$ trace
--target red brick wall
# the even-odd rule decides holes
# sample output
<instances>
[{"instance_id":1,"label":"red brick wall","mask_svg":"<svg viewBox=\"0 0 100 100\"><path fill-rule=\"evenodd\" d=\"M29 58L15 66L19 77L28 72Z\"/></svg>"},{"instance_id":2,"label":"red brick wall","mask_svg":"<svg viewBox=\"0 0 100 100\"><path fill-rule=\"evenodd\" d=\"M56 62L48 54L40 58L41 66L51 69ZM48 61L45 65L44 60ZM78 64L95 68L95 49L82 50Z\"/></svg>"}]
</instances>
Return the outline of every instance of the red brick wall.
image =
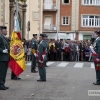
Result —
<instances>
[{"instance_id":1,"label":"red brick wall","mask_svg":"<svg viewBox=\"0 0 100 100\"><path fill-rule=\"evenodd\" d=\"M70 3L68 4L62 4L62 0L60 0L60 31L71 31L71 17L72 13L71 15L72 9L72 0L70 0ZM70 16L70 25L64 25L66 26L62 25L62 17L64 16Z\"/></svg>"},{"instance_id":2,"label":"red brick wall","mask_svg":"<svg viewBox=\"0 0 100 100\"><path fill-rule=\"evenodd\" d=\"M90 31L99 30L99 28L92 28L86 27L88 28L84 27L81 27L82 14L100 14L100 6L86 6L82 5L82 0L78 0L80 1L79 4L79 30L82 31Z\"/></svg>"}]
</instances>

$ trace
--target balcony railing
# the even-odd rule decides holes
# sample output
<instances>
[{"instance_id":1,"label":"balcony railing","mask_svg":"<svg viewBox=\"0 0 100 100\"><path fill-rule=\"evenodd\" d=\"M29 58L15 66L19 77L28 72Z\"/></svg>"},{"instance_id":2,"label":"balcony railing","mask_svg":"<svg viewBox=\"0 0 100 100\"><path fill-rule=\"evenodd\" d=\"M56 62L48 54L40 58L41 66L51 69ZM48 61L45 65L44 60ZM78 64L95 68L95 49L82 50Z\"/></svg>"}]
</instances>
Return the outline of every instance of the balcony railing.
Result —
<instances>
[{"instance_id":1,"label":"balcony railing","mask_svg":"<svg viewBox=\"0 0 100 100\"><path fill-rule=\"evenodd\" d=\"M44 25L43 27L43 31L57 31L57 26L55 25Z\"/></svg>"},{"instance_id":2,"label":"balcony railing","mask_svg":"<svg viewBox=\"0 0 100 100\"><path fill-rule=\"evenodd\" d=\"M58 10L56 4L50 5L49 6L45 4L43 6L43 11L57 11Z\"/></svg>"}]
</instances>

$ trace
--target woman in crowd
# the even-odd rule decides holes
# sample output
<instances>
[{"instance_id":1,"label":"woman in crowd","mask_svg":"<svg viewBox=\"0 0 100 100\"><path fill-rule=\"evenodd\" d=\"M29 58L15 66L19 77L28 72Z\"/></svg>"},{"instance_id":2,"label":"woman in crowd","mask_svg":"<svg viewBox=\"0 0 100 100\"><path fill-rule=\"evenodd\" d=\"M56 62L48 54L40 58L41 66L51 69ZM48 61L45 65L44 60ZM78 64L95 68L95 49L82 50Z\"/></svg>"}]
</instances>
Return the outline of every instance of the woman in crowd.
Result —
<instances>
[{"instance_id":1,"label":"woman in crowd","mask_svg":"<svg viewBox=\"0 0 100 100\"><path fill-rule=\"evenodd\" d=\"M54 58L56 52L55 45L54 41L52 39L49 44L49 50L50 56L50 60L53 61L55 60L55 56Z\"/></svg>"}]
</instances>

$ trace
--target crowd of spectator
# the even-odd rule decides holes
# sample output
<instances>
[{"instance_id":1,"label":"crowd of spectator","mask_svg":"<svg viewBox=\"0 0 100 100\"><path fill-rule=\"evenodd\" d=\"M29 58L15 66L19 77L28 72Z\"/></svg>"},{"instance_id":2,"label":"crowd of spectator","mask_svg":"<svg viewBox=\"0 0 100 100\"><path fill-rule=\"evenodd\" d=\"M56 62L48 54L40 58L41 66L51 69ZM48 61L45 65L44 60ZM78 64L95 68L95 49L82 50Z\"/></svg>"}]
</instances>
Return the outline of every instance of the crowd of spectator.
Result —
<instances>
[{"instance_id":1,"label":"crowd of spectator","mask_svg":"<svg viewBox=\"0 0 100 100\"><path fill-rule=\"evenodd\" d=\"M48 48L48 60L51 61L92 61L92 55L90 47L91 43L91 41L89 40L80 41L74 40L76 41L68 40L61 40L57 39L59 40L50 39L50 41L48 38L48 45L49 43ZM30 41L24 40L26 39L23 39L23 43L25 52L26 59L27 61L31 61L31 39Z\"/></svg>"}]
</instances>

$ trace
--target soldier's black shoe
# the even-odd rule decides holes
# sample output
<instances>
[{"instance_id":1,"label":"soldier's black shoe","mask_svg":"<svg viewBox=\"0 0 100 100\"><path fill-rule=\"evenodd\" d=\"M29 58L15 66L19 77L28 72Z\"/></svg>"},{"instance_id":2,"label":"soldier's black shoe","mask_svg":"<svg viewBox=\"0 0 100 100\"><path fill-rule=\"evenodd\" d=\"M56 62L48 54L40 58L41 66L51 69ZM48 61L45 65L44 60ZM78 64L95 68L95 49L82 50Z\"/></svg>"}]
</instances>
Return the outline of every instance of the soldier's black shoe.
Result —
<instances>
[{"instance_id":1,"label":"soldier's black shoe","mask_svg":"<svg viewBox=\"0 0 100 100\"><path fill-rule=\"evenodd\" d=\"M0 87L0 90L6 90L6 88L4 87Z\"/></svg>"},{"instance_id":2,"label":"soldier's black shoe","mask_svg":"<svg viewBox=\"0 0 100 100\"><path fill-rule=\"evenodd\" d=\"M45 67L50 67L46 65Z\"/></svg>"},{"instance_id":3,"label":"soldier's black shoe","mask_svg":"<svg viewBox=\"0 0 100 100\"><path fill-rule=\"evenodd\" d=\"M94 85L100 85L100 83L96 82L93 82Z\"/></svg>"},{"instance_id":4,"label":"soldier's black shoe","mask_svg":"<svg viewBox=\"0 0 100 100\"><path fill-rule=\"evenodd\" d=\"M46 80L36 80L39 82L46 82Z\"/></svg>"},{"instance_id":5,"label":"soldier's black shoe","mask_svg":"<svg viewBox=\"0 0 100 100\"><path fill-rule=\"evenodd\" d=\"M5 86L6 89L8 89L10 88Z\"/></svg>"},{"instance_id":6,"label":"soldier's black shoe","mask_svg":"<svg viewBox=\"0 0 100 100\"><path fill-rule=\"evenodd\" d=\"M33 70L31 70L31 73L37 73L39 71Z\"/></svg>"},{"instance_id":7,"label":"soldier's black shoe","mask_svg":"<svg viewBox=\"0 0 100 100\"><path fill-rule=\"evenodd\" d=\"M21 78L17 78L17 80L21 80Z\"/></svg>"},{"instance_id":8,"label":"soldier's black shoe","mask_svg":"<svg viewBox=\"0 0 100 100\"><path fill-rule=\"evenodd\" d=\"M22 78L14 77L16 78L11 78L11 80L20 80Z\"/></svg>"},{"instance_id":9,"label":"soldier's black shoe","mask_svg":"<svg viewBox=\"0 0 100 100\"><path fill-rule=\"evenodd\" d=\"M33 71L33 73L38 73L38 71Z\"/></svg>"}]
</instances>

